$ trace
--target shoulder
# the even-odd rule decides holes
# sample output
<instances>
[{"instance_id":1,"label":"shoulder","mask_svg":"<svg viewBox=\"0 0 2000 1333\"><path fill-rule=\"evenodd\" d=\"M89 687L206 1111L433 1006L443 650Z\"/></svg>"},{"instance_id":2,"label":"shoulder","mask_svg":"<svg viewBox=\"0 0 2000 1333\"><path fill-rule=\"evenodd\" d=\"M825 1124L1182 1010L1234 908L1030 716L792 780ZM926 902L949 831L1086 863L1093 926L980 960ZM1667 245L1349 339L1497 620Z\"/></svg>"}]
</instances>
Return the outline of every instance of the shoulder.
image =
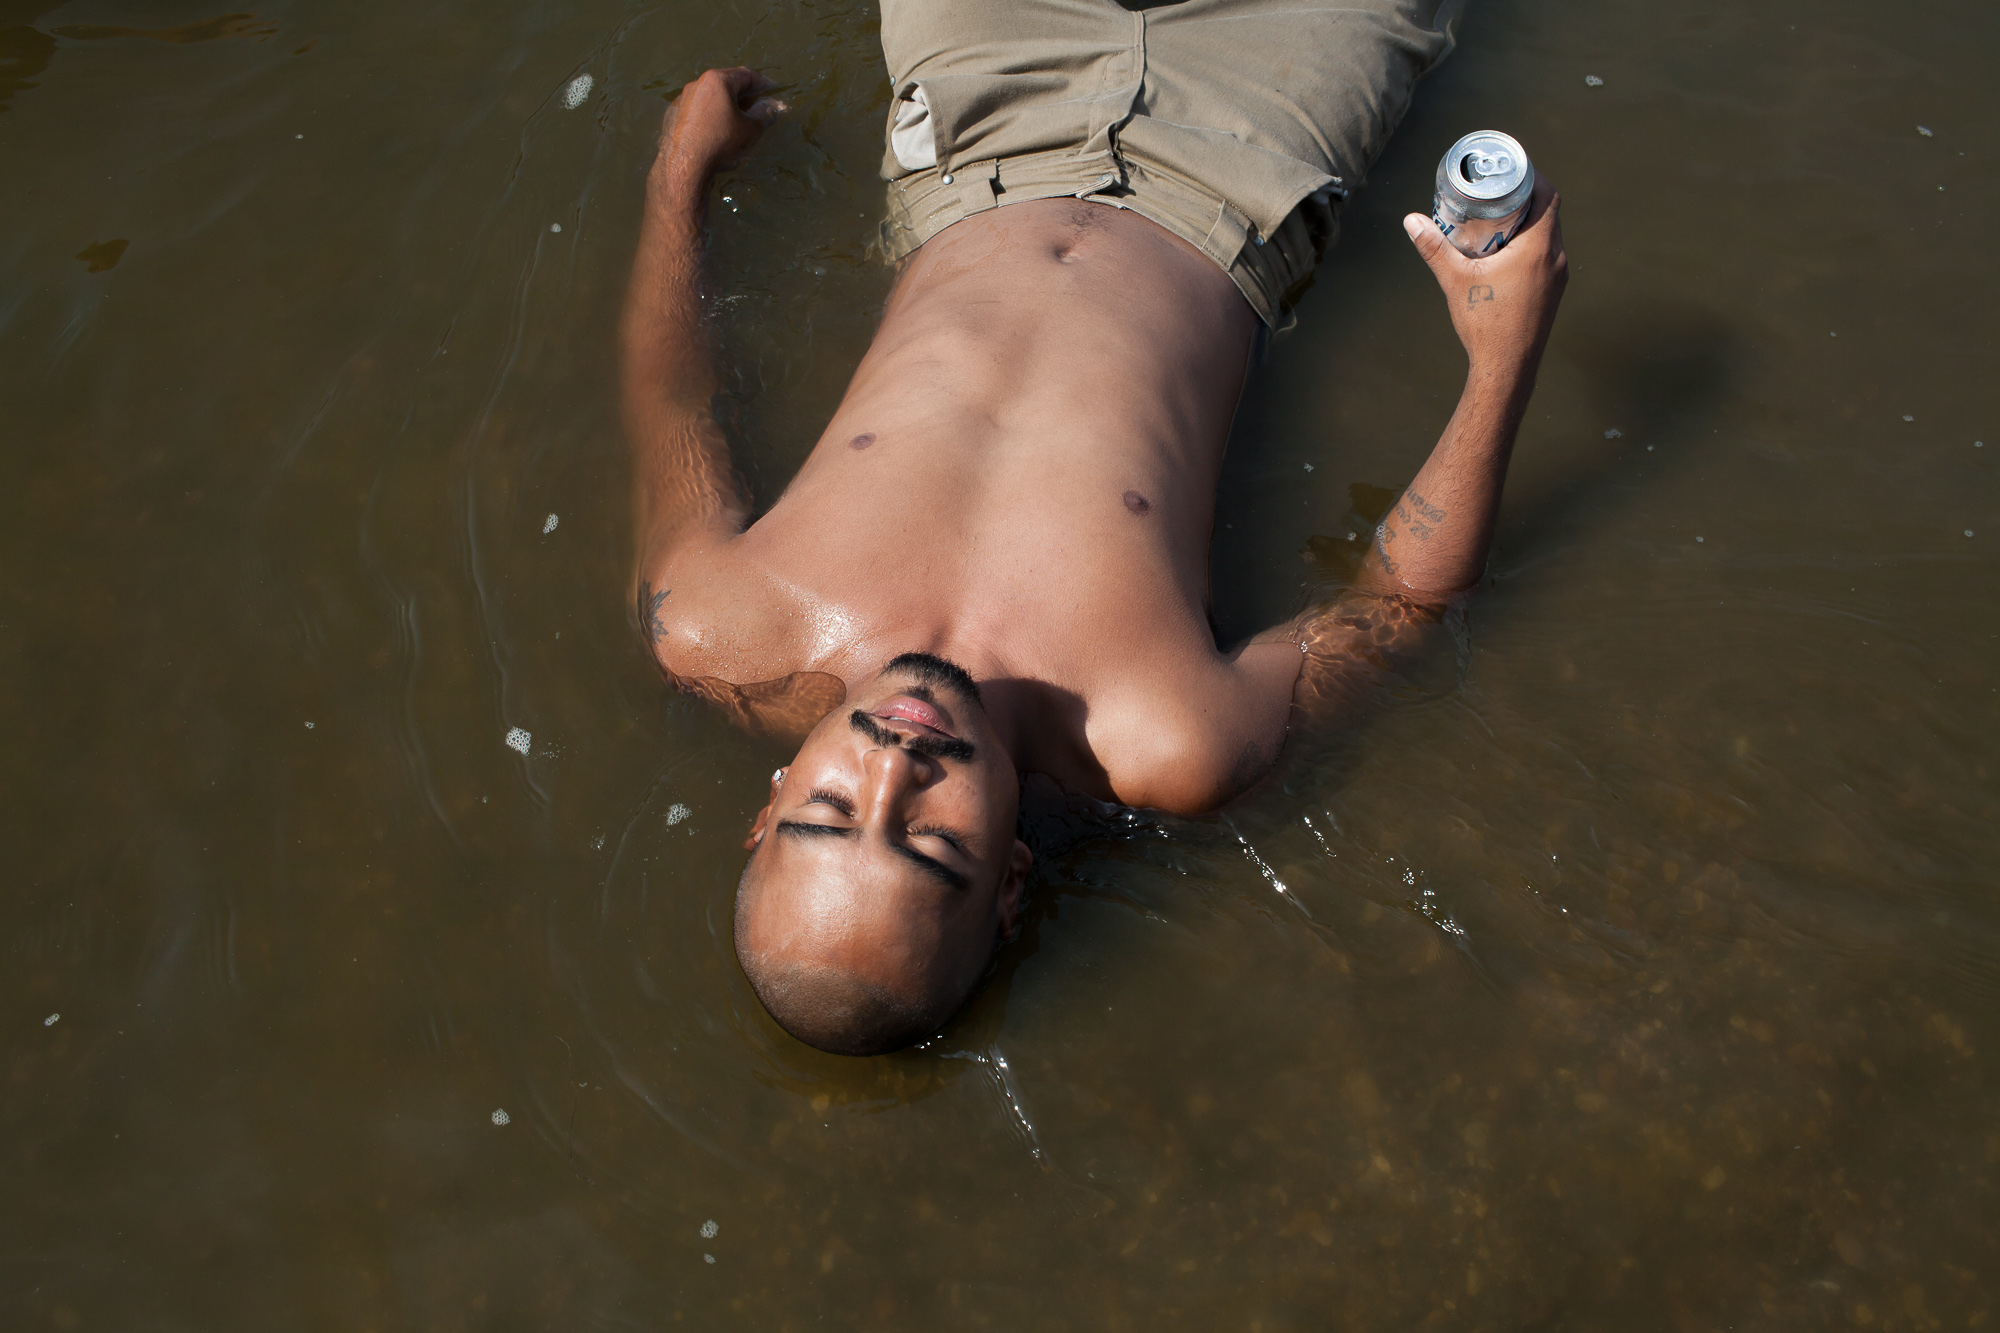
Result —
<instances>
[{"instance_id":1,"label":"shoulder","mask_svg":"<svg viewBox=\"0 0 2000 1333\"><path fill-rule=\"evenodd\" d=\"M643 568L636 579L634 608L640 639L665 680L681 692L721 708L736 723L754 731L801 735L844 698L844 683L828 673L805 670L795 628L798 621L766 581L753 576L724 550L684 550Z\"/></svg>"},{"instance_id":2,"label":"shoulder","mask_svg":"<svg viewBox=\"0 0 2000 1333\"><path fill-rule=\"evenodd\" d=\"M1274 764L1285 738L1291 688L1297 674L1298 650L1286 644L1293 658L1288 664L1273 654L1262 654L1245 670L1242 661L1225 662L1186 689L1118 700L1092 710L1091 741L1117 798L1126 804L1164 809L1179 814L1198 814L1218 809L1253 786Z\"/></svg>"}]
</instances>

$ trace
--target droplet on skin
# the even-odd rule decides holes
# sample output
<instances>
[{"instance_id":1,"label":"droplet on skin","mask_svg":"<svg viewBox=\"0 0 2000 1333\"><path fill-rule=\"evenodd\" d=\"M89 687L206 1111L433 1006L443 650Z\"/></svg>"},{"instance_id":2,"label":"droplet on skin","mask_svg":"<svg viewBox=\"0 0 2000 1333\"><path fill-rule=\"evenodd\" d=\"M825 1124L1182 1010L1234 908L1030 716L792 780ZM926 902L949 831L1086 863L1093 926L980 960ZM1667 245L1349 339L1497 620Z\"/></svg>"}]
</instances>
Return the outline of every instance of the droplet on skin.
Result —
<instances>
[{"instance_id":1,"label":"droplet on skin","mask_svg":"<svg viewBox=\"0 0 2000 1333\"><path fill-rule=\"evenodd\" d=\"M1128 490L1123 495L1123 503L1128 510L1135 515L1143 515L1149 512L1151 507L1150 502L1142 495L1134 490Z\"/></svg>"},{"instance_id":2,"label":"droplet on skin","mask_svg":"<svg viewBox=\"0 0 2000 1333\"><path fill-rule=\"evenodd\" d=\"M505 745L524 756L528 755L531 742L531 733L524 729L516 727L509 730L505 737Z\"/></svg>"},{"instance_id":3,"label":"droplet on skin","mask_svg":"<svg viewBox=\"0 0 2000 1333\"><path fill-rule=\"evenodd\" d=\"M865 450L876 442L877 436L871 432L856 434L849 442L850 448L856 450Z\"/></svg>"},{"instance_id":4,"label":"droplet on skin","mask_svg":"<svg viewBox=\"0 0 2000 1333\"><path fill-rule=\"evenodd\" d=\"M565 87L562 94L562 105L565 110L573 110L581 106L588 97L594 84L594 76L587 73L578 76L570 81Z\"/></svg>"}]
</instances>

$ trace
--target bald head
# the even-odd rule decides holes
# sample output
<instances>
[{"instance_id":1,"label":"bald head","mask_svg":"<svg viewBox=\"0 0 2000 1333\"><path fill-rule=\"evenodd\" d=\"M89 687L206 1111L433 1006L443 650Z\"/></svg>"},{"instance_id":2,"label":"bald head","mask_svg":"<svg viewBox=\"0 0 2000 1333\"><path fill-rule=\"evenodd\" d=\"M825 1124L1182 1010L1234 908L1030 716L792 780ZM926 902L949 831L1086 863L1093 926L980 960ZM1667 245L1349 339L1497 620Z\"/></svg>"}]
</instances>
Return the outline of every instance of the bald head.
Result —
<instances>
[{"instance_id":1,"label":"bald head","mask_svg":"<svg viewBox=\"0 0 2000 1333\"><path fill-rule=\"evenodd\" d=\"M966 673L937 659L910 654L896 659L813 729L789 767L773 777L771 803L759 814L735 907L737 955L761 1003L786 1032L819 1049L845 1054L873 1054L911 1044L934 1032L964 1003L1014 923L1031 857L1016 831L1019 778Z\"/></svg>"},{"instance_id":2,"label":"bald head","mask_svg":"<svg viewBox=\"0 0 2000 1333\"><path fill-rule=\"evenodd\" d=\"M738 884L733 933L739 962L762 1006L789 1035L821 1051L854 1056L881 1054L917 1043L938 1030L963 1005L989 964L1002 938L998 929L954 928L922 902L936 890L919 882L913 886L884 883L858 886L788 880L771 887L760 856L753 854Z\"/></svg>"}]
</instances>

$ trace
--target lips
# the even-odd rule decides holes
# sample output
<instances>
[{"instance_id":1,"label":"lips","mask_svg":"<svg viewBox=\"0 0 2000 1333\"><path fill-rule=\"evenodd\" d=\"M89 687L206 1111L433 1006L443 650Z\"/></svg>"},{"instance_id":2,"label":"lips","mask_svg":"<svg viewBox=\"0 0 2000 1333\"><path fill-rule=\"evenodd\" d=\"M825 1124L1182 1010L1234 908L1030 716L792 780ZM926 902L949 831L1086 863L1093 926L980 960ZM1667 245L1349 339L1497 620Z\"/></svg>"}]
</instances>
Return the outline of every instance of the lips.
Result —
<instances>
[{"instance_id":1,"label":"lips","mask_svg":"<svg viewBox=\"0 0 2000 1333\"><path fill-rule=\"evenodd\" d=\"M923 701L907 695L897 697L870 711L871 715L882 721L898 721L909 723L935 733L957 739L947 728L944 716L938 709Z\"/></svg>"}]
</instances>

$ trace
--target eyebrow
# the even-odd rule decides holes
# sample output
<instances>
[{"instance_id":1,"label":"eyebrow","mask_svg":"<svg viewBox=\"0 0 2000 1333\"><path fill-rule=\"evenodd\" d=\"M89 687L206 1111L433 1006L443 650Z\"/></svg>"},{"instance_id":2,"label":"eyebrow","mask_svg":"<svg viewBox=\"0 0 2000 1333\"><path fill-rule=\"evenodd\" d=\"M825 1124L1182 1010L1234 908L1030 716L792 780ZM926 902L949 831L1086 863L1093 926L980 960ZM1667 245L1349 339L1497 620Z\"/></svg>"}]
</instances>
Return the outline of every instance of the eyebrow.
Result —
<instances>
[{"instance_id":1,"label":"eyebrow","mask_svg":"<svg viewBox=\"0 0 2000 1333\"><path fill-rule=\"evenodd\" d=\"M933 878L953 889L962 891L970 887L971 881L966 875L913 848L892 842L888 845L893 853L911 862ZM860 829L799 821L783 820L776 825L776 831L789 837L807 840L818 838L858 838Z\"/></svg>"}]
</instances>

